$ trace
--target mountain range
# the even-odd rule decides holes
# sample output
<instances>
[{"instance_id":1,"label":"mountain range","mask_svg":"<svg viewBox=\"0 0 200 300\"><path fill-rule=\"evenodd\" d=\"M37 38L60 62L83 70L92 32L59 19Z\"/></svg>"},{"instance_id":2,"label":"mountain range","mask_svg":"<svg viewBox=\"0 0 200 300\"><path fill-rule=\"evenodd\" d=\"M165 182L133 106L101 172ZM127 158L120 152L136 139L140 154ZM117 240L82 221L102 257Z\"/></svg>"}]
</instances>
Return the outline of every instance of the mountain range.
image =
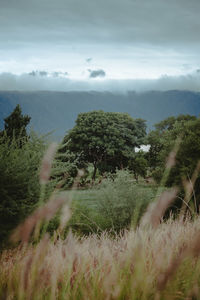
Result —
<instances>
[{"instance_id":1,"label":"mountain range","mask_svg":"<svg viewBox=\"0 0 200 300\"><path fill-rule=\"evenodd\" d=\"M170 116L175 116L181 114L200 115L200 92L171 90L169 91L153 91L138 93L131 91L124 94L108 92L99 92L95 91L85 92L64 92L36 91L32 92L6 91L0 91L0 129L3 129L4 122L4 118L8 116L13 110L17 104L21 105L23 114L27 114L32 117L30 126L36 131L40 133L45 133L53 131L53 136L57 139L62 138L68 130L74 126L77 115L81 112L86 112L94 110L100 110L118 112L124 112L128 113L134 118L141 118L147 121L148 130L152 128L154 124Z\"/></svg>"}]
</instances>

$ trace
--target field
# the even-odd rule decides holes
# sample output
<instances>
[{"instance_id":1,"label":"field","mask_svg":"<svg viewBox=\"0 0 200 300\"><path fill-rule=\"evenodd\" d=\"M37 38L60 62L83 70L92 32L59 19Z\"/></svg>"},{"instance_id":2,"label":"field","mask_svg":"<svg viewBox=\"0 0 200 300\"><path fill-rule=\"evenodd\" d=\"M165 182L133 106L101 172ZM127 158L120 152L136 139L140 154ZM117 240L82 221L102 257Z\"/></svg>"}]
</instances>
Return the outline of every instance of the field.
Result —
<instances>
[{"instance_id":1,"label":"field","mask_svg":"<svg viewBox=\"0 0 200 300\"><path fill-rule=\"evenodd\" d=\"M200 251L200 221L198 217L193 220L179 216L175 221L171 218L165 222L160 220L166 208L166 202L170 203L178 192L174 190L164 190L157 201L150 205L140 221L140 225L120 232L116 234L104 231L97 234L93 233L86 236L75 235L69 230L65 239L61 238L61 225L51 238L46 232L38 243L27 243L30 237L31 232L34 231L34 236L42 219L49 220L62 203L63 195L57 196L35 212L22 224L14 234L14 238L23 242L13 249L3 251L0 258L1 269L0 274L0 299L103 299L192 299L199 299L200 261L199 257ZM94 189L93 191L72 191L64 196L68 199L73 196L78 203L86 201L87 207L92 206L91 203L99 191ZM65 217L67 212L70 219L69 205L64 205ZM93 211L97 209L94 205ZM148 194L150 189L147 187Z\"/></svg>"}]
</instances>

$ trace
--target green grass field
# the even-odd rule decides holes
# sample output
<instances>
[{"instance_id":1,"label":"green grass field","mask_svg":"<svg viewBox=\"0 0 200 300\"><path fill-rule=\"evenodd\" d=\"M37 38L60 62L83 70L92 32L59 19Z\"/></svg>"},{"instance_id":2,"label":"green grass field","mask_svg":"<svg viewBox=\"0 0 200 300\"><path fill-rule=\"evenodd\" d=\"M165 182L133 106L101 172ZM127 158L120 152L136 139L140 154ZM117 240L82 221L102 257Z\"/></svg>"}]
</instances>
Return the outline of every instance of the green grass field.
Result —
<instances>
[{"instance_id":1,"label":"green grass field","mask_svg":"<svg viewBox=\"0 0 200 300\"><path fill-rule=\"evenodd\" d=\"M69 192L69 196L73 198L72 205L72 217L69 223L74 232L82 234L101 233L104 231L115 233L125 229L129 229L131 225L136 226L147 207L155 198L157 188L153 186L142 184L137 184L132 181L128 172L124 171L122 172L118 172L118 176L115 181L107 180L98 186L88 190L78 190Z\"/></svg>"}]
</instances>

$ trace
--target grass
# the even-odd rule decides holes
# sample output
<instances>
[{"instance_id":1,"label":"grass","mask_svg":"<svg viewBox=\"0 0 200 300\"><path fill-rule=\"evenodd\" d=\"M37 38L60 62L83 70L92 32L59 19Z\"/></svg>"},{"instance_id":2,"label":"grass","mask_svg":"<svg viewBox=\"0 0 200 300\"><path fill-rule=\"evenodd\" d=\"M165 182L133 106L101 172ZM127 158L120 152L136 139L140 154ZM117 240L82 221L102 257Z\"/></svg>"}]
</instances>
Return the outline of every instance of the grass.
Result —
<instances>
[{"instance_id":1,"label":"grass","mask_svg":"<svg viewBox=\"0 0 200 300\"><path fill-rule=\"evenodd\" d=\"M132 177L134 176L127 171L118 171L114 181L109 179L103 181L99 186L89 190L73 191L72 213L72 217L68 225L72 228L74 232L81 234L102 233L104 230L115 233L128 228L132 225L136 226L147 207L155 198L156 194L156 189L155 187L134 183Z\"/></svg>"},{"instance_id":2,"label":"grass","mask_svg":"<svg viewBox=\"0 0 200 300\"><path fill-rule=\"evenodd\" d=\"M71 194L73 199L78 202L81 203L83 203L94 208L95 209L97 209L99 196L99 192L100 188L97 189L95 188L91 189L79 190L72 191L68 191L69 195ZM134 183L134 187L135 185L140 191L142 193L148 192L153 193L156 191L156 187L154 186L144 184L140 184ZM153 190L154 188L154 191Z\"/></svg>"},{"instance_id":3,"label":"grass","mask_svg":"<svg viewBox=\"0 0 200 300\"><path fill-rule=\"evenodd\" d=\"M13 250L5 250L1 255L0 261L1 265L0 278L0 299L7 299L98 299L192 299L199 299L200 295L199 287L200 281L200 261L199 257L200 243L200 220L196 218L194 222L180 220L174 221L170 219L167 223L163 223L154 228L152 226L146 227L141 226L134 230L127 231L122 235L112 239L105 233L100 236L93 235L79 239L70 233L64 241L55 237L51 240L46 234L36 246L25 244Z\"/></svg>"}]
</instances>

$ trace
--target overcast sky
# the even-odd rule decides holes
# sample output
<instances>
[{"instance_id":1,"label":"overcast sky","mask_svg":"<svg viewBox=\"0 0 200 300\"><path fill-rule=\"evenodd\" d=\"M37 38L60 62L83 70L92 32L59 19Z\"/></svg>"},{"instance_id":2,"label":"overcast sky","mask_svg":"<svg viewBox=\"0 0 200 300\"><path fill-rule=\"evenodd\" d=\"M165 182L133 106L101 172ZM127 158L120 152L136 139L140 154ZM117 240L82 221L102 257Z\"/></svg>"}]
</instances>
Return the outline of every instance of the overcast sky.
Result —
<instances>
[{"instance_id":1,"label":"overcast sky","mask_svg":"<svg viewBox=\"0 0 200 300\"><path fill-rule=\"evenodd\" d=\"M137 79L142 79L140 86L148 85L159 86L163 89L166 82L175 88L179 85L183 87L187 84L189 89L198 90L198 84L200 90L200 37L200 0L52 0L0 0L0 89L10 89L14 87L24 89L22 81L28 83L33 90L37 84L42 88L48 89L63 89L63 84L67 90L71 85L75 89L93 87L110 87L117 83L121 82L120 86L138 83Z\"/></svg>"}]
</instances>

